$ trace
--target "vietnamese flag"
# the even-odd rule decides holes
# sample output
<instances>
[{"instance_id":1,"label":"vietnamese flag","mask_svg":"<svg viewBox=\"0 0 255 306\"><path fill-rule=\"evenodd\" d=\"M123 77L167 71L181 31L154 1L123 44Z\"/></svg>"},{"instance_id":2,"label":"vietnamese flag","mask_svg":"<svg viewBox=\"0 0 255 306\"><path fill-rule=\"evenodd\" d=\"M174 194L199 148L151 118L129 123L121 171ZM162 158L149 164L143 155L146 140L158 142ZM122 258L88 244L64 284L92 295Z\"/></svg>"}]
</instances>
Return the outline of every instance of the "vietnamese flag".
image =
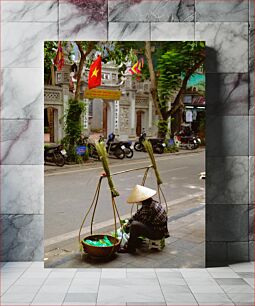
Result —
<instances>
[{"instance_id":1,"label":"vietnamese flag","mask_svg":"<svg viewBox=\"0 0 255 306\"><path fill-rule=\"evenodd\" d=\"M101 56L98 56L96 60L91 64L89 73L88 82L88 88L91 89L101 85L101 73L102 67L101 60Z\"/></svg>"},{"instance_id":2,"label":"vietnamese flag","mask_svg":"<svg viewBox=\"0 0 255 306\"><path fill-rule=\"evenodd\" d=\"M62 47L61 42L59 42L58 45L57 53L54 60L54 64L57 68L58 71L61 71L64 65L64 55Z\"/></svg>"}]
</instances>

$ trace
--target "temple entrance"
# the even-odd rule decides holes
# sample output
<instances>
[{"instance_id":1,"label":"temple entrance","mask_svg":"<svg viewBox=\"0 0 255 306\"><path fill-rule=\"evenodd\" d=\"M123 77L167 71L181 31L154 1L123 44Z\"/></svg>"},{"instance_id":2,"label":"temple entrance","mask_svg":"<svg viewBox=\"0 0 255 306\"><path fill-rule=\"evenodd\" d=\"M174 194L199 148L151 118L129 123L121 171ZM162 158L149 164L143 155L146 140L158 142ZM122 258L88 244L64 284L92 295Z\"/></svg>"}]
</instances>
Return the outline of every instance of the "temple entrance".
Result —
<instances>
[{"instance_id":1,"label":"temple entrance","mask_svg":"<svg viewBox=\"0 0 255 306\"><path fill-rule=\"evenodd\" d=\"M137 110L136 117L136 135L139 136L140 136L140 135L142 132L142 120L144 112L144 111L139 110L138 112Z\"/></svg>"},{"instance_id":2,"label":"temple entrance","mask_svg":"<svg viewBox=\"0 0 255 306\"><path fill-rule=\"evenodd\" d=\"M58 141L57 131L58 129L58 111L56 108L50 107L48 107L44 109L44 142L49 143L53 143Z\"/></svg>"},{"instance_id":3,"label":"temple entrance","mask_svg":"<svg viewBox=\"0 0 255 306\"><path fill-rule=\"evenodd\" d=\"M108 116L108 110L107 103L105 100L103 103L103 135L106 139L108 136L107 132L108 124L107 120Z\"/></svg>"}]
</instances>

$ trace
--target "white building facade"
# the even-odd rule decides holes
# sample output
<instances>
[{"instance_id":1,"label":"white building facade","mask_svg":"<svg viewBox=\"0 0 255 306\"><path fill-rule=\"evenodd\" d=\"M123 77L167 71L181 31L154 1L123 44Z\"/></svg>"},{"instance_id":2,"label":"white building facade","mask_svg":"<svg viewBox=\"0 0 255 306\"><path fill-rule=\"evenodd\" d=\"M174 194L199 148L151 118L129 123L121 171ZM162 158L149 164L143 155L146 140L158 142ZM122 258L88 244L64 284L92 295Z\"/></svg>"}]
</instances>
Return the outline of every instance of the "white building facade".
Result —
<instances>
[{"instance_id":1,"label":"white building facade","mask_svg":"<svg viewBox=\"0 0 255 306\"><path fill-rule=\"evenodd\" d=\"M88 99L83 95L87 87L88 69L84 69L81 85L81 93L80 98L83 100L87 107L86 113L82 119L83 125L83 133L89 136L93 134L100 134L106 137L113 132L120 140L135 139L144 130L150 138L157 135L157 120L150 91L150 81L139 81L127 71L122 77L122 80L119 79L119 67L112 63L102 64L102 84L99 89L120 91L121 95L119 100L109 100L99 98L95 99ZM63 70L57 73L56 80L56 86L45 86L44 91L44 95L45 99L44 103L46 124L50 131L50 142L60 142L64 135L64 117L67 107L68 99L74 97L73 93L69 91L70 68L71 64L65 64Z\"/></svg>"}]
</instances>

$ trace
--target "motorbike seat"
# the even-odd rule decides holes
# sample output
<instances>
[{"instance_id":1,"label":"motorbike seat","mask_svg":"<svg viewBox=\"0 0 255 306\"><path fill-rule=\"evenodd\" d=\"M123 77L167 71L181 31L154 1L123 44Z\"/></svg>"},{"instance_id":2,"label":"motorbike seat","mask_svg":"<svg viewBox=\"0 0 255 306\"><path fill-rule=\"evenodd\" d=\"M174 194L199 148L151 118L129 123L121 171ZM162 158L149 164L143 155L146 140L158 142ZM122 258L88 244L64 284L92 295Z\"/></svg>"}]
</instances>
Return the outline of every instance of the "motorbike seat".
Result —
<instances>
[{"instance_id":1,"label":"motorbike seat","mask_svg":"<svg viewBox=\"0 0 255 306\"><path fill-rule=\"evenodd\" d=\"M46 151L58 148L60 146L58 145L50 145L52 146L48 146L44 148Z\"/></svg>"}]
</instances>

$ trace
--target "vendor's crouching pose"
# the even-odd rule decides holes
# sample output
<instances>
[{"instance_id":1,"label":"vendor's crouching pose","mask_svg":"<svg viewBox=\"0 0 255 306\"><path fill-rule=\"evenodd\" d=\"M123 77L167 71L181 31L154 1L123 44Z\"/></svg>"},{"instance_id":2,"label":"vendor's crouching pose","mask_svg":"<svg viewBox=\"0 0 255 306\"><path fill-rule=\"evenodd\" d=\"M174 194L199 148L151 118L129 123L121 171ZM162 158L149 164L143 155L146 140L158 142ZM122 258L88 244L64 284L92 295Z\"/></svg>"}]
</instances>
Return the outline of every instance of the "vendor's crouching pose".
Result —
<instances>
[{"instance_id":1,"label":"vendor's crouching pose","mask_svg":"<svg viewBox=\"0 0 255 306\"><path fill-rule=\"evenodd\" d=\"M165 210L160 203L159 203L151 198L156 194L156 191L146 187L138 185L136 185L127 200L127 203L135 203L143 205L129 221L126 226L126 230L130 232L130 237L127 243L118 251L121 253L135 253L136 249L139 245L140 240L139 237L145 237L152 240L158 240L169 237L169 234L167 226L167 214Z\"/></svg>"}]
</instances>

